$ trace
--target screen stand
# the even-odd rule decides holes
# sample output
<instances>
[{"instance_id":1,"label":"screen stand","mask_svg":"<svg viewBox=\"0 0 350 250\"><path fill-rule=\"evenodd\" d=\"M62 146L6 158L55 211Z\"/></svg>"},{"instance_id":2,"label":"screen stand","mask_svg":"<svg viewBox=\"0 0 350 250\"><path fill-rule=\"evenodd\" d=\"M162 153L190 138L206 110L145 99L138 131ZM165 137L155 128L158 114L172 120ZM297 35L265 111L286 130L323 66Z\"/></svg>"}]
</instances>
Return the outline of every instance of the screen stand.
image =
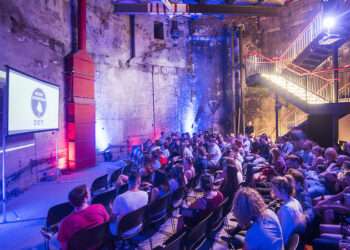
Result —
<instances>
[{"instance_id":1,"label":"screen stand","mask_svg":"<svg viewBox=\"0 0 350 250\"><path fill-rule=\"evenodd\" d=\"M6 107L3 103L3 114L2 121L3 119L2 128L2 165L2 207L3 223L6 223L7 221L6 201L6 183L5 166L6 142L5 119L4 113L6 108ZM3 99L5 99L4 96L3 94ZM2 102L5 103L5 101Z\"/></svg>"},{"instance_id":2,"label":"screen stand","mask_svg":"<svg viewBox=\"0 0 350 250\"><path fill-rule=\"evenodd\" d=\"M55 138L56 142L55 140L56 146L56 182L60 182L61 171L59 167L59 134L57 130L55 133L56 137Z\"/></svg>"}]
</instances>

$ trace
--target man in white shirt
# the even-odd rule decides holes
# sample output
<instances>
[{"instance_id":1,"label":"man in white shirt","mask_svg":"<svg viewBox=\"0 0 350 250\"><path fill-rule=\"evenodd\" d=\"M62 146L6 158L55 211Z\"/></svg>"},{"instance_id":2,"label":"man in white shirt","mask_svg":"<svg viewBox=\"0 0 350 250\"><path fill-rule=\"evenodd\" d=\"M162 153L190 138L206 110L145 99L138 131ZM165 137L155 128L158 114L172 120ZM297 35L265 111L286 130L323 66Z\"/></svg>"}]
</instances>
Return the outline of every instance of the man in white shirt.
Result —
<instances>
[{"instance_id":1,"label":"man in white shirt","mask_svg":"<svg viewBox=\"0 0 350 250\"><path fill-rule=\"evenodd\" d=\"M211 138L209 146L209 167L214 167L218 166L220 160L222 156L222 153L220 148L217 144L215 140L215 138Z\"/></svg>"},{"instance_id":2,"label":"man in white shirt","mask_svg":"<svg viewBox=\"0 0 350 250\"><path fill-rule=\"evenodd\" d=\"M134 172L129 175L128 182L128 191L116 197L113 204L112 212L116 217L114 221L110 223L110 230L113 235L118 235L118 224L123 216L140 208L148 204L148 196L147 192L139 190L139 187L141 183L141 178L138 172ZM131 233L138 230L142 225L140 225L132 229L126 233Z\"/></svg>"}]
</instances>

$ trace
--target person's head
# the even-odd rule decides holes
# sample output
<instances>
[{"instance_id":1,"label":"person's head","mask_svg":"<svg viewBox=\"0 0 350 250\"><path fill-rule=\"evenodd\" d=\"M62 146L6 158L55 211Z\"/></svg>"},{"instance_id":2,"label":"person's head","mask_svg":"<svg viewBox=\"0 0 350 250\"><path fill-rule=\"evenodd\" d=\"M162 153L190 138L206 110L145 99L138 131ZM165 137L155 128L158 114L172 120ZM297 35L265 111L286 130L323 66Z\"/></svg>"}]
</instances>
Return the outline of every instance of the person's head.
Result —
<instances>
[{"instance_id":1,"label":"person's head","mask_svg":"<svg viewBox=\"0 0 350 250\"><path fill-rule=\"evenodd\" d=\"M350 142L346 142L344 145L344 152L348 154L350 154Z\"/></svg>"},{"instance_id":2,"label":"person's head","mask_svg":"<svg viewBox=\"0 0 350 250\"><path fill-rule=\"evenodd\" d=\"M302 172L296 169L289 169L287 173L287 174L292 176L294 178L295 182L295 186L296 190L303 190L305 186L305 178Z\"/></svg>"},{"instance_id":3,"label":"person's head","mask_svg":"<svg viewBox=\"0 0 350 250\"><path fill-rule=\"evenodd\" d=\"M272 188L272 194L277 198L282 200L286 200L293 196L295 192L295 183L294 178L290 175L287 175L283 176L279 176L275 177L271 180Z\"/></svg>"},{"instance_id":4,"label":"person's head","mask_svg":"<svg viewBox=\"0 0 350 250\"><path fill-rule=\"evenodd\" d=\"M309 152L311 152L312 151L313 145L312 141L308 140L305 140L303 144L303 150Z\"/></svg>"},{"instance_id":5,"label":"person's head","mask_svg":"<svg viewBox=\"0 0 350 250\"><path fill-rule=\"evenodd\" d=\"M213 190L213 186L214 180L213 176L212 176L208 174L203 174L205 175L202 175L200 180L201 188L202 188L204 192L209 192Z\"/></svg>"},{"instance_id":6,"label":"person's head","mask_svg":"<svg viewBox=\"0 0 350 250\"><path fill-rule=\"evenodd\" d=\"M275 147L271 149L270 152L274 160L276 160L280 157L281 153L279 149L276 147Z\"/></svg>"},{"instance_id":7,"label":"person's head","mask_svg":"<svg viewBox=\"0 0 350 250\"><path fill-rule=\"evenodd\" d=\"M167 188L169 184L168 182L168 180L169 182L168 177L164 172L160 171L156 171L154 175L153 185L156 187L163 187Z\"/></svg>"},{"instance_id":8,"label":"person's head","mask_svg":"<svg viewBox=\"0 0 350 250\"><path fill-rule=\"evenodd\" d=\"M89 193L86 185L81 185L74 188L74 189L70 191L68 197L69 201L74 208L80 208L88 204L89 200Z\"/></svg>"},{"instance_id":9,"label":"person's head","mask_svg":"<svg viewBox=\"0 0 350 250\"><path fill-rule=\"evenodd\" d=\"M134 189L140 188L139 187L141 183L141 179L140 175L138 171L132 171L129 175L128 182L128 186L129 190Z\"/></svg>"},{"instance_id":10,"label":"person's head","mask_svg":"<svg viewBox=\"0 0 350 250\"><path fill-rule=\"evenodd\" d=\"M233 203L233 213L237 219L239 225L245 227L249 225L251 221L254 221L261 217L264 212L267 208L266 204L260 194L255 190L251 188L247 187L243 187L238 190L235 196Z\"/></svg>"},{"instance_id":11,"label":"person's head","mask_svg":"<svg viewBox=\"0 0 350 250\"><path fill-rule=\"evenodd\" d=\"M323 148L317 145L312 148L312 152L316 157L323 156L323 150L324 152Z\"/></svg>"},{"instance_id":12,"label":"person's head","mask_svg":"<svg viewBox=\"0 0 350 250\"><path fill-rule=\"evenodd\" d=\"M248 121L247 126L252 126L253 125L252 121Z\"/></svg>"},{"instance_id":13,"label":"person's head","mask_svg":"<svg viewBox=\"0 0 350 250\"><path fill-rule=\"evenodd\" d=\"M299 156L292 154L290 155L288 155L286 159L286 165L288 169L291 168L298 169L302 164L302 160Z\"/></svg>"},{"instance_id":14,"label":"person's head","mask_svg":"<svg viewBox=\"0 0 350 250\"><path fill-rule=\"evenodd\" d=\"M184 171L183 167L179 166L173 166L175 167L171 168L170 173L170 178L175 179L179 184L181 186L185 185L185 182Z\"/></svg>"},{"instance_id":15,"label":"person's head","mask_svg":"<svg viewBox=\"0 0 350 250\"><path fill-rule=\"evenodd\" d=\"M335 162L337 157L337 153L335 149L332 147L328 147L325 151L324 155L326 160L328 163Z\"/></svg>"},{"instance_id":16,"label":"person's head","mask_svg":"<svg viewBox=\"0 0 350 250\"><path fill-rule=\"evenodd\" d=\"M340 179L339 178L340 183L343 188L348 187L350 186L350 171L345 171L342 175Z\"/></svg>"}]
</instances>

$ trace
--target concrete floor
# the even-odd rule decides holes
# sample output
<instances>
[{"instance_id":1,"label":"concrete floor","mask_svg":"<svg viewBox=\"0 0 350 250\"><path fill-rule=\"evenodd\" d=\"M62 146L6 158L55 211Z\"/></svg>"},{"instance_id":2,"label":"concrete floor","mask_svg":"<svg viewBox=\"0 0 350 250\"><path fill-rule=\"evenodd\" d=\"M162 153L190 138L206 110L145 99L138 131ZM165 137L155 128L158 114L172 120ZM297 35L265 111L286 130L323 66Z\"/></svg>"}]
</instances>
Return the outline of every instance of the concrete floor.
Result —
<instances>
[{"instance_id":1,"label":"concrete floor","mask_svg":"<svg viewBox=\"0 0 350 250\"><path fill-rule=\"evenodd\" d=\"M67 201L67 193L74 187L81 184L86 184L90 186L93 180L99 176L107 173L109 174L119 166L115 163L101 163L98 166L68 175L61 176L58 181L46 182L38 183L19 196L9 201L7 205L8 214L7 218L10 223L4 224L0 224L0 250L27 250L31 249L40 250L45 249L43 238L40 233L40 229L44 226L48 209L52 206ZM160 245L167 237L163 234L157 232L152 238L154 246ZM219 241L211 247L216 250L228 249L225 243ZM171 223L169 219L162 227L161 231L171 232ZM150 249L148 239L140 244L140 249ZM202 249L207 249L211 248L207 243ZM225 234L222 229L217 238L221 235ZM2 214L0 220L2 222Z\"/></svg>"}]
</instances>

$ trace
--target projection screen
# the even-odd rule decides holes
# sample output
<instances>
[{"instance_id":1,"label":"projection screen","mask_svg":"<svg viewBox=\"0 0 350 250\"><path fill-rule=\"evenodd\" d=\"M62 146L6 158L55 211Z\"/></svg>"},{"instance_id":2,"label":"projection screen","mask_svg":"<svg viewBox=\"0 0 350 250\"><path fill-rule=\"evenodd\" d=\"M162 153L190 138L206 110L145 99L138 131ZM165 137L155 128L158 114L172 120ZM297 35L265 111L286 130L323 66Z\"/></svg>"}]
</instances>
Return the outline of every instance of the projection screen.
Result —
<instances>
[{"instance_id":1,"label":"projection screen","mask_svg":"<svg viewBox=\"0 0 350 250\"><path fill-rule=\"evenodd\" d=\"M14 135L26 133L32 133L53 130L58 130L59 126L59 87L55 85L40 80L10 68L8 68L7 73L8 92L7 101L8 120L7 127L8 135Z\"/></svg>"}]
</instances>

